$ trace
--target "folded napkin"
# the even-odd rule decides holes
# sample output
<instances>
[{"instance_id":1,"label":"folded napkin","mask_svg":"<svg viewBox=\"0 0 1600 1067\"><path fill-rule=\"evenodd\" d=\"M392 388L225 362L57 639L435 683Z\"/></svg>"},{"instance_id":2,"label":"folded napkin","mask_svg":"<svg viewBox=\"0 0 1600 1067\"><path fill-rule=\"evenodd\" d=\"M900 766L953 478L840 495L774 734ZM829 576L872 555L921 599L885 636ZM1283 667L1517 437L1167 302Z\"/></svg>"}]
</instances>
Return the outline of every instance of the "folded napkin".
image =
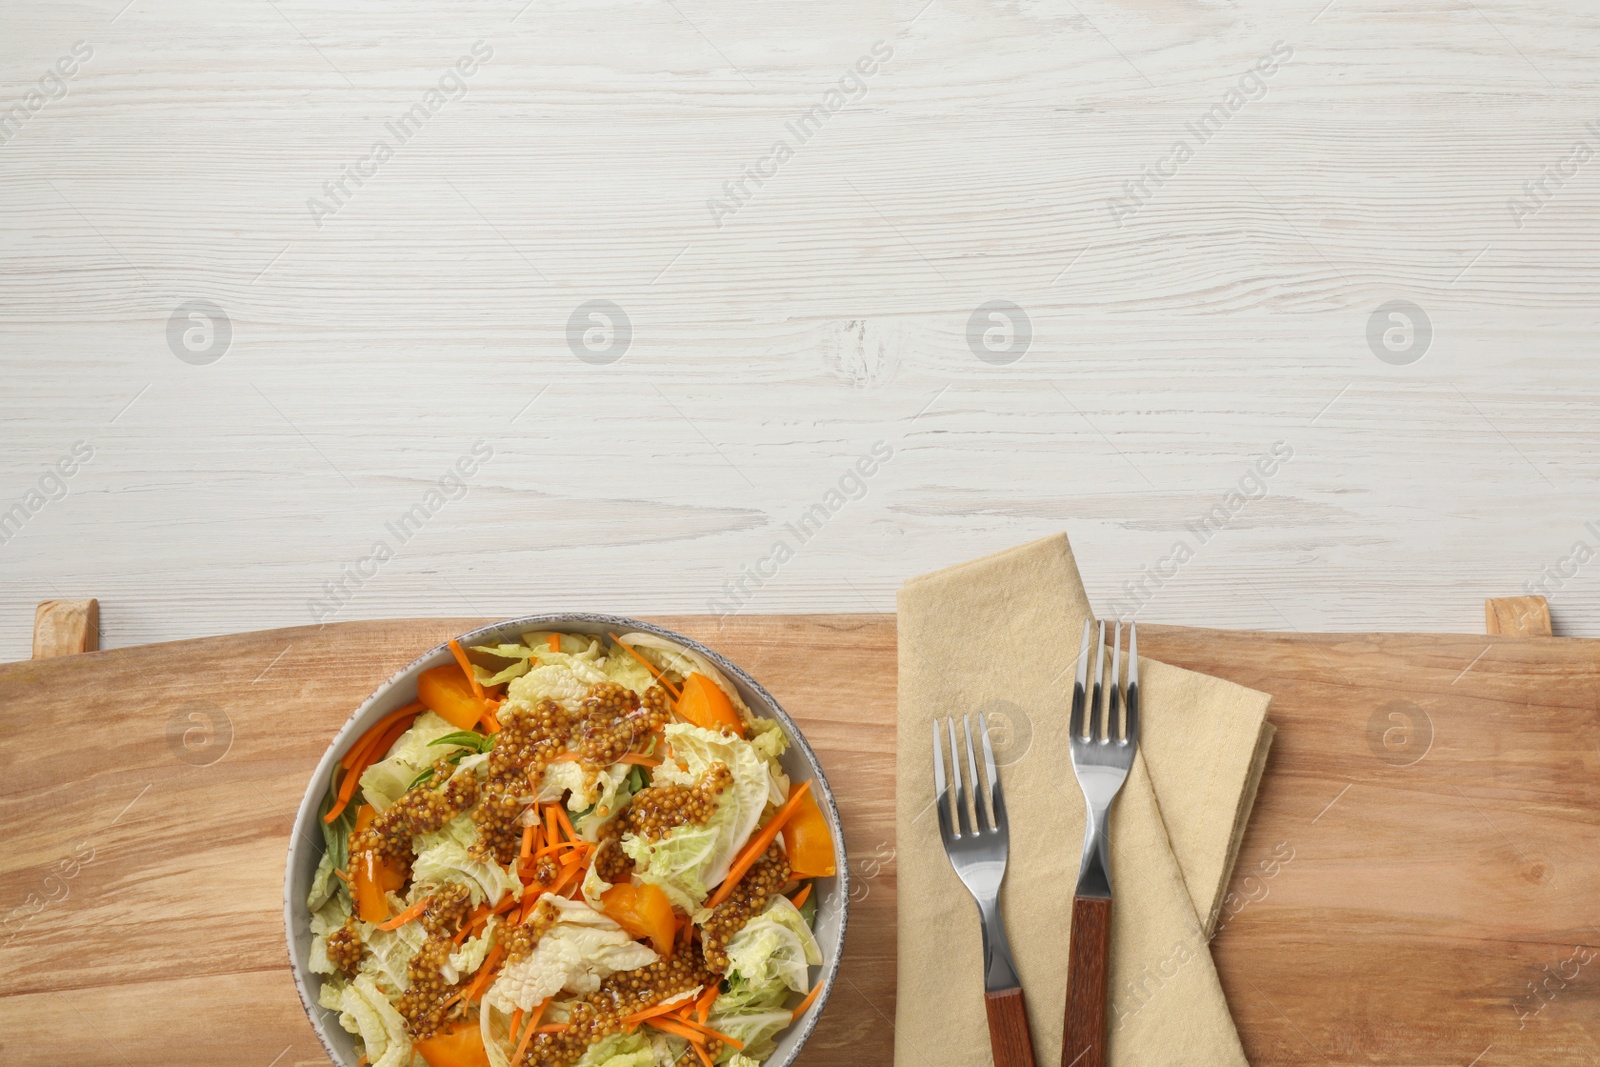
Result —
<instances>
[{"instance_id":1,"label":"folded napkin","mask_svg":"<svg viewBox=\"0 0 1600 1067\"><path fill-rule=\"evenodd\" d=\"M1066 721L1083 624L1092 615L1066 537L1059 535L910 580L900 592L898 607L897 855L898 917L897 1067L967 1066L992 1062L984 1005L980 925L975 907L942 851L933 803L932 721L985 710L1002 726L997 755L1010 824L1010 859L1000 902L1027 1001L1037 1064L1050 1067L1060 1062L1071 908L1082 846L1085 811L1070 763ZM1266 694L1141 657L1141 749L1111 815L1111 875L1114 891L1108 1000L1110 1007L1109 1063L1115 1067L1247 1065L1207 947L1270 741Z\"/></svg>"}]
</instances>

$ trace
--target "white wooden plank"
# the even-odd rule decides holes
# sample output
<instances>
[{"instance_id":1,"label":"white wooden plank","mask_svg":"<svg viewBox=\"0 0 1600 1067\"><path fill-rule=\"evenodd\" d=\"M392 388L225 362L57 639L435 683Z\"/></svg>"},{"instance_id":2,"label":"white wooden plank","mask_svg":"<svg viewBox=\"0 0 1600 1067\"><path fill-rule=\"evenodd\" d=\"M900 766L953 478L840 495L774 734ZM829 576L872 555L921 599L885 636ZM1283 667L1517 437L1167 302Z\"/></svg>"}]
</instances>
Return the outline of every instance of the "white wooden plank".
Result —
<instances>
[{"instance_id":1,"label":"white wooden plank","mask_svg":"<svg viewBox=\"0 0 1600 1067\"><path fill-rule=\"evenodd\" d=\"M1600 555L1594 482L1600 162L1586 161L1519 223L1508 203L1584 142L1600 152L1594 64L1600 14L1572 0L1401 10L1379 3L1162 7L907 2L772 9L717 3L418 4L27 3L9 6L0 104L19 99L80 39L94 54L0 149L0 329L5 340L0 506L11 507L81 440L95 453L0 549L0 657L24 658L35 601L98 596L106 647L310 621L324 588L387 536L397 551L340 606L337 618L598 608L629 612L702 610L788 536L795 554L737 605L747 611L887 610L905 576L1066 527L1101 612L1221 627L1478 631L1483 597L1523 593L1582 539ZM307 206L479 40L494 55L318 229ZM708 206L881 40L893 55L719 227ZM1279 42L1294 54L1121 225L1108 207ZM619 363L587 365L567 347L568 316L595 298L625 307L634 339ZM402 546L385 529L480 438L495 450L466 491ZM1368 317L1396 298L1424 308L1434 335L1421 361L1392 367L1368 349ZM968 316L991 299L1025 308L1034 340L1019 362L996 367L968 348ZM194 366L169 349L167 317L197 298L225 309L233 339L218 362ZM1558 634L1600 635L1600 563L1545 582ZM1294 452L1265 490L1203 544L1188 530L1279 440ZM785 532L879 440L895 454L806 544ZM1194 555L1142 597L1127 593L1182 540Z\"/></svg>"}]
</instances>

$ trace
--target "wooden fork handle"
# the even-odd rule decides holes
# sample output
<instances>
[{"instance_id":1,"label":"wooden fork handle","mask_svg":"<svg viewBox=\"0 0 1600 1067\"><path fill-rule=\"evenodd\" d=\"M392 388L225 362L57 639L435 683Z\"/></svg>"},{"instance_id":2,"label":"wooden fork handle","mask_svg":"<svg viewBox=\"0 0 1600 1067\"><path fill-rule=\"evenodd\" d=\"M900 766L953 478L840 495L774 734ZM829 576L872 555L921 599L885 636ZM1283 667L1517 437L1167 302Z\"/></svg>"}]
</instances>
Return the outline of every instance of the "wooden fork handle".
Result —
<instances>
[{"instance_id":1,"label":"wooden fork handle","mask_svg":"<svg viewBox=\"0 0 1600 1067\"><path fill-rule=\"evenodd\" d=\"M1017 988L986 994L986 1008L995 1067L1036 1067L1022 991Z\"/></svg>"},{"instance_id":2,"label":"wooden fork handle","mask_svg":"<svg viewBox=\"0 0 1600 1067\"><path fill-rule=\"evenodd\" d=\"M1065 1010L1062 1067L1104 1067L1107 1024L1106 1000L1110 937L1111 899L1074 896L1069 951L1067 996Z\"/></svg>"}]
</instances>

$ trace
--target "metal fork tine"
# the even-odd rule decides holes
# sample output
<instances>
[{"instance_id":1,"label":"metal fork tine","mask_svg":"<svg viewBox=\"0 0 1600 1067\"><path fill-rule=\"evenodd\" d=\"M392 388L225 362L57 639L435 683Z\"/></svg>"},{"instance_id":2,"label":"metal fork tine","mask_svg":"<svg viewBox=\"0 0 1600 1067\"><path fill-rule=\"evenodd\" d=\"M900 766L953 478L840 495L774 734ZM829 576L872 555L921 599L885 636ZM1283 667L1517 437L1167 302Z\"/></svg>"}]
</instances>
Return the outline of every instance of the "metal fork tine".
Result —
<instances>
[{"instance_id":1,"label":"metal fork tine","mask_svg":"<svg viewBox=\"0 0 1600 1067\"><path fill-rule=\"evenodd\" d=\"M1121 700L1121 667L1120 642L1121 622L1117 621L1115 628L1112 646L1112 659L1106 725L1106 735L1109 740L1120 742L1121 716L1120 712Z\"/></svg>"},{"instance_id":2,"label":"metal fork tine","mask_svg":"<svg viewBox=\"0 0 1600 1067\"><path fill-rule=\"evenodd\" d=\"M1123 744L1139 744L1139 691L1136 623L1130 623L1128 678L1126 698L1126 725Z\"/></svg>"},{"instance_id":3,"label":"metal fork tine","mask_svg":"<svg viewBox=\"0 0 1600 1067\"><path fill-rule=\"evenodd\" d=\"M973 815L975 832L981 832L986 828L986 822L983 784L979 776L975 758L975 749L971 728L970 715L963 715L963 724L966 742L967 762L973 797ZM992 809L987 819L987 823L992 824Z\"/></svg>"},{"instance_id":4,"label":"metal fork tine","mask_svg":"<svg viewBox=\"0 0 1600 1067\"><path fill-rule=\"evenodd\" d=\"M1085 735L1086 723L1086 697L1088 653L1090 648L1091 622L1086 618L1077 663L1074 689L1069 718L1069 729L1071 738L1080 738Z\"/></svg>"},{"instance_id":5,"label":"metal fork tine","mask_svg":"<svg viewBox=\"0 0 1600 1067\"><path fill-rule=\"evenodd\" d=\"M972 832L968 811L968 789L962 774L959 757L960 750L953 717L948 717L947 722L951 753L952 775L956 784L956 820L957 836L964 836Z\"/></svg>"},{"instance_id":6,"label":"metal fork tine","mask_svg":"<svg viewBox=\"0 0 1600 1067\"><path fill-rule=\"evenodd\" d=\"M1087 737L1073 736L1068 752L1085 808L1083 849L1073 898L1075 914L1082 904L1106 908L1100 914L1109 916L1112 905L1111 835L1112 805L1126 782L1137 754L1138 706L1136 639L1130 619L1129 684L1122 683L1121 621L1115 621L1109 657L1106 650L1107 622L1100 620ZM1107 979L1100 961L1109 953L1110 935L1103 921L1093 935L1075 920L1069 950L1069 970L1062 1060L1075 1064L1086 1058L1098 1067L1105 1055ZM1102 707L1101 692L1108 686L1109 691ZM1104 672L1109 658L1109 680Z\"/></svg>"},{"instance_id":7,"label":"metal fork tine","mask_svg":"<svg viewBox=\"0 0 1600 1067\"><path fill-rule=\"evenodd\" d=\"M935 784L938 791L940 826L943 849L953 870L976 903L982 927L985 993L991 997L1004 993L1021 993L1002 916L999 898L1007 867L1009 840L1003 797L986 717L983 713L964 713L959 731L954 715L934 722ZM976 740L971 723L975 714L983 748L983 768L987 775L987 787L978 769ZM967 749L964 768L959 744L961 732L966 736ZM949 775L944 774L944 749L948 739L950 760ZM955 801L955 813L952 817L946 799ZM978 795L988 788L987 804ZM983 813L988 808L987 826Z\"/></svg>"},{"instance_id":8,"label":"metal fork tine","mask_svg":"<svg viewBox=\"0 0 1600 1067\"><path fill-rule=\"evenodd\" d=\"M1001 785L997 774L987 722L987 717L979 714L980 731L989 793L989 812L991 823L991 828L998 832L1002 830L1005 820Z\"/></svg>"},{"instance_id":9,"label":"metal fork tine","mask_svg":"<svg viewBox=\"0 0 1600 1067\"><path fill-rule=\"evenodd\" d=\"M1100 728L1101 720L1105 641L1105 622L1100 620L1098 627L1093 687L1088 719L1088 735L1091 740L1101 740L1103 736Z\"/></svg>"},{"instance_id":10,"label":"metal fork tine","mask_svg":"<svg viewBox=\"0 0 1600 1067\"><path fill-rule=\"evenodd\" d=\"M951 829L948 793L943 758L940 726L935 718L933 722L933 755L935 786L935 800L942 838L949 839Z\"/></svg>"}]
</instances>

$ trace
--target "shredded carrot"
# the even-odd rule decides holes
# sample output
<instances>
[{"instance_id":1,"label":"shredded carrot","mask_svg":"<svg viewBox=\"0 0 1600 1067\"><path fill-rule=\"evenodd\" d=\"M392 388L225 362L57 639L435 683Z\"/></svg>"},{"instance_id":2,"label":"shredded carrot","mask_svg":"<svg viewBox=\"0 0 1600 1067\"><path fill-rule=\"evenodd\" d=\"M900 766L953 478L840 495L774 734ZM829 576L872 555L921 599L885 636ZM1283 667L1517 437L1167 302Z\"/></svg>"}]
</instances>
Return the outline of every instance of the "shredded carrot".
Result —
<instances>
[{"instance_id":1,"label":"shredded carrot","mask_svg":"<svg viewBox=\"0 0 1600 1067\"><path fill-rule=\"evenodd\" d=\"M481 966L473 982L468 988L465 1000L469 1002L474 999L486 988L503 952L501 944L495 944Z\"/></svg>"},{"instance_id":2,"label":"shredded carrot","mask_svg":"<svg viewBox=\"0 0 1600 1067\"><path fill-rule=\"evenodd\" d=\"M355 758L365 745L375 741L393 723L410 714L418 714L426 708L419 702L414 702L385 716L366 731L346 753L341 762L347 768L354 765Z\"/></svg>"},{"instance_id":3,"label":"shredded carrot","mask_svg":"<svg viewBox=\"0 0 1600 1067\"><path fill-rule=\"evenodd\" d=\"M662 1017L646 1020L647 1024L668 1033L688 1040L706 1067L715 1067L704 1045L705 1036L688 1026L682 1026L668 1021Z\"/></svg>"},{"instance_id":4,"label":"shredded carrot","mask_svg":"<svg viewBox=\"0 0 1600 1067\"><path fill-rule=\"evenodd\" d=\"M800 907L810 895L812 883L808 882L790 899L796 908Z\"/></svg>"},{"instance_id":5,"label":"shredded carrot","mask_svg":"<svg viewBox=\"0 0 1600 1067\"><path fill-rule=\"evenodd\" d=\"M564 806L558 802L552 806L561 827L568 840L577 841L578 837L566 813Z\"/></svg>"},{"instance_id":6,"label":"shredded carrot","mask_svg":"<svg viewBox=\"0 0 1600 1067\"><path fill-rule=\"evenodd\" d=\"M695 1044L702 1044L705 1040L705 1035L683 1023L678 1017L658 1016L645 1020L646 1024L670 1034L684 1038Z\"/></svg>"},{"instance_id":7,"label":"shredded carrot","mask_svg":"<svg viewBox=\"0 0 1600 1067\"><path fill-rule=\"evenodd\" d=\"M471 664L457 639L452 639L448 644L453 656L464 672L470 684L474 694L481 700L485 695L483 687L477 680Z\"/></svg>"},{"instance_id":8,"label":"shredded carrot","mask_svg":"<svg viewBox=\"0 0 1600 1067\"><path fill-rule=\"evenodd\" d=\"M570 1027L570 1023L552 1023L545 1024L537 1028L537 1033L556 1033L563 1032Z\"/></svg>"},{"instance_id":9,"label":"shredded carrot","mask_svg":"<svg viewBox=\"0 0 1600 1067\"><path fill-rule=\"evenodd\" d=\"M353 795L360 776L354 768L346 773L337 795L336 802L323 818L324 824L330 824L337 819L348 805Z\"/></svg>"},{"instance_id":10,"label":"shredded carrot","mask_svg":"<svg viewBox=\"0 0 1600 1067\"><path fill-rule=\"evenodd\" d=\"M489 734L494 735L501 731L502 727L494 713L494 709L490 709L485 711L480 720Z\"/></svg>"},{"instance_id":11,"label":"shredded carrot","mask_svg":"<svg viewBox=\"0 0 1600 1067\"><path fill-rule=\"evenodd\" d=\"M575 900L583 898L583 885L589 872L591 856L589 852L574 852L563 865L563 874L567 871L566 863L571 862L571 870L574 876L571 885L570 898Z\"/></svg>"},{"instance_id":12,"label":"shredded carrot","mask_svg":"<svg viewBox=\"0 0 1600 1067\"><path fill-rule=\"evenodd\" d=\"M374 729L362 735L340 759L340 766L347 770L352 768L364 761L367 755L375 744L383 731L390 723L381 720Z\"/></svg>"},{"instance_id":13,"label":"shredded carrot","mask_svg":"<svg viewBox=\"0 0 1600 1067\"><path fill-rule=\"evenodd\" d=\"M718 982L712 982L698 1000L696 1007L696 1014L700 1022L704 1023L708 1017L711 1007L719 993L719 986Z\"/></svg>"},{"instance_id":14,"label":"shredded carrot","mask_svg":"<svg viewBox=\"0 0 1600 1067\"><path fill-rule=\"evenodd\" d=\"M814 1002L818 995L823 983L819 980L808 993L799 1005L794 1009L791 1019L797 1021Z\"/></svg>"},{"instance_id":15,"label":"shredded carrot","mask_svg":"<svg viewBox=\"0 0 1600 1067\"><path fill-rule=\"evenodd\" d=\"M546 834L549 841L553 844L561 842L561 838L556 819L555 810L558 805L548 805L546 809Z\"/></svg>"},{"instance_id":16,"label":"shredded carrot","mask_svg":"<svg viewBox=\"0 0 1600 1067\"><path fill-rule=\"evenodd\" d=\"M502 914L519 903L508 892L499 904L492 908L486 903L478 906L455 936L455 943L459 945L468 936L474 936L485 927L492 916Z\"/></svg>"},{"instance_id":17,"label":"shredded carrot","mask_svg":"<svg viewBox=\"0 0 1600 1067\"><path fill-rule=\"evenodd\" d=\"M681 1015L671 1017L686 1026L707 1036L712 1037L738 1050L743 1050L743 1043L729 1036L700 1023L695 1022Z\"/></svg>"},{"instance_id":18,"label":"shredded carrot","mask_svg":"<svg viewBox=\"0 0 1600 1067\"><path fill-rule=\"evenodd\" d=\"M422 915L431 901L431 896L424 898L382 923L378 924L378 929L392 931Z\"/></svg>"},{"instance_id":19,"label":"shredded carrot","mask_svg":"<svg viewBox=\"0 0 1600 1067\"><path fill-rule=\"evenodd\" d=\"M534 854L536 858L562 851L576 849L581 850L590 846L587 842L579 841L566 841L542 847Z\"/></svg>"},{"instance_id":20,"label":"shredded carrot","mask_svg":"<svg viewBox=\"0 0 1600 1067\"><path fill-rule=\"evenodd\" d=\"M578 752L569 750L557 754L549 758L546 762L549 764L565 762L577 762L581 760L581 756Z\"/></svg>"},{"instance_id":21,"label":"shredded carrot","mask_svg":"<svg viewBox=\"0 0 1600 1067\"><path fill-rule=\"evenodd\" d=\"M663 673L639 653L621 640L615 633L607 635L619 646L625 650L642 665L671 693L675 700L681 699L682 694L680 689L676 687L664 677Z\"/></svg>"},{"instance_id":22,"label":"shredded carrot","mask_svg":"<svg viewBox=\"0 0 1600 1067\"><path fill-rule=\"evenodd\" d=\"M523 1055L533 1036L545 1010L552 998L548 998L536 1006L510 1063L515 1064L521 1063ZM515 1038L515 1027L513 1027L511 1036Z\"/></svg>"},{"instance_id":23,"label":"shredded carrot","mask_svg":"<svg viewBox=\"0 0 1600 1067\"><path fill-rule=\"evenodd\" d=\"M678 1005L662 1005L658 1004L631 1014L625 1017L623 1021L626 1025L634 1026L653 1017L667 1014L677 1010Z\"/></svg>"},{"instance_id":24,"label":"shredded carrot","mask_svg":"<svg viewBox=\"0 0 1600 1067\"><path fill-rule=\"evenodd\" d=\"M551 632L547 637L548 651L559 653L561 650L561 639L559 634Z\"/></svg>"},{"instance_id":25,"label":"shredded carrot","mask_svg":"<svg viewBox=\"0 0 1600 1067\"><path fill-rule=\"evenodd\" d=\"M324 823L331 824L340 816L353 797L362 773L382 754L387 752L401 734L411 727L411 719L401 718L393 720L379 738L367 748L359 761L349 767L340 786L335 804L324 817ZM413 719L417 712L408 712Z\"/></svg>"},{"instance_id":26,"label":"shredded carrot","mask_svg":"<svg viewBox=\"0 0 1600 1067\"><path fill-rule=\"evenodd\" d=\"M455 944L460 945L472 928L482 921L486 921L490 912L489 905L485 903L478 906L467 918L463 923L453 939Z\"/></svg>"},{"instance_id":27,"label":"shredded carrot","mask_svg":"<svg viewBox=\"0 0 1600 1067\"><path fill-rule=\"evenodd\" d=\"M529 859L532 853L533 843L535 828L532 824L525 826L522 836L519 854L521 860L525 861Z\"/></svg>"},{"instance_id":28,"label":"shredded carrot","mask_svg":"<svg viewBox=\"0 0 1600 1067\"><path fill-rule=\"evenodd\" d=\"M516 1040L519 1032L524 1015L524 1011L519 1008L514 1011L510 1021L509 1034L512 1041Z\"/></svg>"},{"instance_id":29,"label":"shredded carrot","mask_svg":"<svg viewBox=\"0 0 1600 1067\"><path fill-rule=\"evenodd\" d=\"M336 868L333 873L348 885L351 883L350 875L344 871Z\"/></svg>"},{"instance_id":30,"label":"shredded carrot","mask_svg":"<svg viewBox=\"0 0 1600 1067\"><path fill-rule=\"evenodd\" d=\"M583 869L582 864L575 864L565 868L548 891L552 895L560 896L562 891L571 883L574 875Z\"/></svg>"},{"instance_id":31,"label":"shredded carrot","mask_svg":"<svg viewBox=\"0 0 1600 1067\"><path fill-rule=\"evenodd\" d=\"M707 903L708 907L715 907L726 899L741 878L764 855L775 839L784 824L798 808L802 799L809 791L811 781L807 781L792 789L788 800L746 845L733 863L727 876Z\"/></svg>"},{"instance_id":32,"label":"shredded carrot","mask_svg":"<svg viewBox=\"0 0 1600 1067\"><path fill-rule=\"evenodd\" d=\"M377 761L373 759L380 752L386 752L396 739L410 727L409 721L402 721L389 728L389 733L384 734L368 751L361 761L344 773L344 781L339 782L339 794L332 808L328 808L328 813L321 820L330 824L341 815L355 796L355 789L362 781L362 775L368 767Z\"/></svg>"},{"instance_id":33,"label":"shredded carrot","mask_svg":"<svg viewBox=\"0 0 1600 1067\"><path fill-rule=\"evenodd\" d=\"M414 720L413 716L394 722L365 755L361 767L362 771L366 767L383 759L394 744L411 726Z\"/></svg>"}]
</instances>

